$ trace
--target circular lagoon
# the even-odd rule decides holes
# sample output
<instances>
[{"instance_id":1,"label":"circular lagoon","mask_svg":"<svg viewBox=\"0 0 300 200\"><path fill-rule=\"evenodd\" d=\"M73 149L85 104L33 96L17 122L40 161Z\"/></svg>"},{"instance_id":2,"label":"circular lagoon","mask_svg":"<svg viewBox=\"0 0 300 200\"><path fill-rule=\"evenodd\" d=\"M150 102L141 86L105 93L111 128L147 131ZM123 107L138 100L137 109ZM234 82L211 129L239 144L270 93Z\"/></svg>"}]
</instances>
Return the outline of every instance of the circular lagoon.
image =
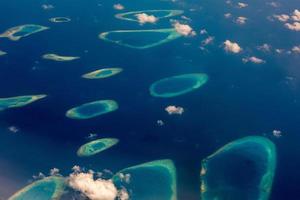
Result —
<instances>
[{"instance_id":1,"label":"circular lagoon","mask_svg":"<svg viewBox=\"0 0 300 200\"><path fill-rule=\"evenodd\" d=\"M68 118L75 119L88 119L102 115L107 113L112 112L118 109L118 105L116 101L112 100L98 100L100 101L96 101L84 104L77 107L75 107L67 111L66 115Z\"/></svg>"},{"instance_id":2,"label":"circular lagoon","mask_svg":"<svg viewBox=\"0 0 300 200\"><path fill-rule=\"evenodd\" d=\"M195 74L186 74L165 78L160 80L154 83L150 86L150 94L155 97L159 97L166 98L174 97L185 94L192 91L197 89L204 85L208 80L208 76L205 74L197 73L193 73Z\"/></svg>"}]
</instances>

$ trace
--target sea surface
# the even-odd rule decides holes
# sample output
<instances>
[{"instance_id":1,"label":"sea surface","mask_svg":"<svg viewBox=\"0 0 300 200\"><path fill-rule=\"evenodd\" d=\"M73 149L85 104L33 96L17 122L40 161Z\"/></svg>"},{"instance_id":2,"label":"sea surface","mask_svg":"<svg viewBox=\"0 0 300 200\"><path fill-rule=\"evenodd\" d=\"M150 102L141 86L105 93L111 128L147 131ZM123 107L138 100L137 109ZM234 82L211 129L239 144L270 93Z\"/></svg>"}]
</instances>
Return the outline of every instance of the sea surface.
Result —
<instances>
[{"instance_id":1,"label":"sea surface","mask_svg":"<svg viewBox=\"0 0 300 200\"><path fill-rule=\"evenodd\" d=\"M0 112L0 199L4 200L33 180L33 175L48 174L51 168L59 168L62 175L68 175L75 164L96 171L107 169L116 172L127 167L159 159L172 159L177 167L178 200L193 200L200 199L200 176L201 160L229 142L247 136L264 136L273 141L277 148L277 166L270 200L294 200L300 198L299 182L300 178L300 87L300 54L290 50L295 46L300 45L300 32L287 29L282 22L273 18L275 14L290 14L296 9L300 9L300 2L296 0L277 0L278 7L271 6L271 0L243 0L249 6L245 8L237 8L238 1L232 0L230 4L224 0L177 0L173 1L143 0L136 1L122 0L118 1L90 0L0 0L0 33L14 26L26 24L37 24L50 27L48 30L33 34L18 41L11 41L6 38L0 38L0 49L8 53L0 58L0 98L33 94L45 94L49 96L22 108L10 109ZM147 49L133 49L100 40L98 35L103 32L116 30L172 28L171 19L163 19L154 24L141 24L114 18L115 14L131 10L174 9L184 10L185 20L180 16L173 17L172 20L182 20L195 30L196 36L183 37L162 45ZM209 77L208 82L197 90L174 98L158 98L150 95L149 88L152 83L163 78L188 73L206 73ZM100 99L113 99L120 104L117 111L88 120L74 120L66 117L64 112L75 106ZM87 158L78 157L75 152L83 144L89 141L88 137L90 133L96 133L98 138L113 137L121 140L118 145L95 156ZM81 78L82 74L106 67L123 67L123 72L107 79L89 80ZM53 53L71 56L79 56L80 59L68 62L58 62L42 59L42 54ZM223 45L224 40L236 41L244 50L239 54L229 53L224 50ZM170 105L182 106L184 111L183 115L169 115L164 109ZM73 20L67 23L51 23L48 18L59 16L68 17ZM264 60L264 64L246 63L241 60L249 56L255 56ZM203 47L200 43L209 36L215 37L213 43ZM248 18L246 24L240 25L235 22L237 16L244 16ZM256 47L268 43L272 49L267 52L261 51ZM119 3L125 6L124 10L114 10L113 5ZM279 137L273 136L273 130L278 130L283 134ZM42 9L45 4L53 5L54 9ZM224 17L224 13L231 13L232 17L228 19ZM207 30L208 34L200 34L203 29ZM243 169L247 173L247 168Z\"/></svg>"}]
</instances>

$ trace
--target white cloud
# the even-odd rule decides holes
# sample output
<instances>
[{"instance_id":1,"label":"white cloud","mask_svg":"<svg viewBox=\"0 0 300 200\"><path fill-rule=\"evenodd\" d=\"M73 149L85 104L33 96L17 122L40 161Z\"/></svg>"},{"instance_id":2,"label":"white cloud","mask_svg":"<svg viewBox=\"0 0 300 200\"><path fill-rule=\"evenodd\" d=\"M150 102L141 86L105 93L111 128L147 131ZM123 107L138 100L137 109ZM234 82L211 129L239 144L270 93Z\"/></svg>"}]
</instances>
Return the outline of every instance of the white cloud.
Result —
<instances>
[{"instance_id":1,"label":"white cloud","mask_svg":"<svg viewBox=\"0 0 300 200\"><path fill-rule=\"evenodd\" d=\"M183 108L178 106L178 107L171 105L165 108L166 113L167 111L169 115L178 114L179 115L183 114L184 110Z\"/></svg>"},{"instance_id":2,"label":"white cloud","mask_svg":"<svg viewBox=\"0 0 300 200\"><path fill-rule=\"evenodd\" d=\"M35 179L42 179L46 177L42 172L38 172L40 173L38 175L34 175L32 176L34 180Z\"/></svg>"},{"instance_id":3,"label":"white cloud","mask_svg":"<svg viewBox=\"0 0 300 200\"><path fill-rule=\"evenodd\" d=\"M265 52L270 52L272 47L271 46L271 45L265 43L265 44L262 45L257 47L258 50Z\"/></svg>"},{"instance_id":4,"label":"white cloud","mask_svg":"<svg viewBox=\"0 0 300 200\"><path fill-rule=\"evenodd\" d=\"M276 8L280 6L279 3L275 2L269 2L266 4Z\"/></svg>"},{"instance_id":5,"label":"white cloud","mask_svg":"<svg viewBox=\"0 0 300 200\"><path fill-rule=\"evenodd\" d=\"M125 7L121 4L114 4L113 7L114 9L119 10L123 10Z\"/></svg>"},{"instance_id":6,"label":"white cloud","mask_svg":"<svg viewBox=\"0 0 300 200\"><path fill-rule=\"evenodd\" d=\"M58 173L61 171L57 168L52 168L50 171L50 175L53 176L62 176Z\"/></svg>"},{"instance_id":7,"label":"white cloud","mask_svg":"<svg viewBox=\"0 0 300 200\"><path fill-rule=\"evenodd\" d=\"M280 14L282 15L274 15L273 17L278 20L282 22L285 22L289 20L290 18L290 16L285 14Z\"/></svg>"},{"instance_id":8,"label":"white cloud","mask_svg":"<svg viewBox=\"0 0 300 200\"><path fill-rule=\"evenodd\" d=\"M200 33L201 35L206 34L208 33L206 29L202 29L201 31L200 29Z\"/></svg>"},{"instance_id":9,"label":"white cloud","mask_svg":"<svg viewBox=\"0 0 300 200\"><path fill-rule=\"evenodd\" d=\"M178 33L184 36L195 36L196 34L195 30L194 32L193 30L190 26L186 24L182 24L177 21L176 20L174 24L173 22L173 26Z\"/></svg>"},{"instance_id":10,"label":"white cloud","mask_svg":"<svg viewBox=\"0 0 300 200\"><path fill-rule=\"evenodd\" d=\"M155 23L158 19L153 15L148 15L145 13L139 13L141 14L136 14L136 16L140 24L151 23Z\"/></svg>"},{"instance_id":11,"label":"white cloud","mask_svg":"<svg viewBox=\"0 0 300 200\"><path fill-rule=\"evenodd\" d=\"M248 6L248 4L240 2L238 2L238 7L240 8L244 8Z\"/></svg>"},{"instance_id":12,"label":"white cloud","mask_svg":"<svg viewBox=\"0 0 300 200\"><path fill-rule=\"evenodd\" d=\"M236 23L241 25L245 24L248 19L245 17L241 16L236 19Z\"/></svg>"},{"instance_id":13,"label":"white cloud","mask_svg":"<svg viewBox=\"0 0 300 200\"><path fill-rule=\"evenodd\" d=\"M200 43L204 46L211 44L212 42L213 44L214 38L215 37L210 36L209 36Z\"/></svg>"},{"instance_id":14,"label":"white cloud","mask_svg":"<svg viewBox=\"0 0 300 200\"><path fill-rule=\"evenodd\" d=\"M292 23L287 23L286 22L285 27L291 30L298 31L300 31L300 22L296 22Z\"/></svg>"},{"instance_id":15,"label":"white cloud","mask_svg":"<svg viewBox=\"0 0 300 200\"><path fill-rule=\"evenodd\" d=\"M129 195L125 189L118 190L110 178L109 180L99 178L95 179L94 177L94 173L91 169L89 172L85 173L80 171L76 171L71 174L68 178L68 182L69 186L75 190L80 192L84 195L91 200L115 200L117 197L122 200L126 200L129 199ZM76 167L75 170L80 170L80 168Z\"/></svg>"},{"instance_id":16,"label":"white cloud","mask_svg":"<svg viewBox=\"0 0 300 200\"><path fill-rule=\"evenodd\" d=\"M225 13L224 16L226 18L231 18L232 16L232 14L230 13Z\"/></svg>"},{"instance_id":17,"label":"white cloud","mask_svg":"<svg viewBox=\"0 0 300 200\"><path fill-rule=\"evenodd\" d=\"M273 130L272 132L273 136L278 138L282 137L282 131L278 130Z\"/></svg>"},{"instance_id":18,"label":"white cloud","mask_svg":"<svg viewBox=\"0 0 300 200\"><path fill-rule=\"evenodd\" d=\"M255 64L262 64L266 62L262 59L258 58L254 56L245 58L242 59L244 63L251 62Z\"/></svg>"},{"instance_id":19,"label":"white cloud","mask_svg":"<svg viewBox=\"0 0 300 200\"><path fill-rule=\"evenodd\" d=\"M224 44L224 49L226 52L237 53L241 52L242 50L242 48L237 44L239 43L231 42L230 40L226 40L223 44Z\"/></svg>"},{"instance_id":20,"label":"white cloud","mask_svg":"<svg viewBox=\"0 0 300 200\"><path fill-rule=\"evenodd\" d=\"M299 54L300 54L300 44L299 46L295 46L292 48L292 52Z\"/></svg>"},{"instance_id":21,"label":"white cloud","mask_svg":"<svg viewBox=\"0 0 300 200\"><path fill-rule=\"evenodd\" d=\"M292 16L290 17L295 21L300 21L300 11L296 9L295 9Z\"/></svg>"}]
</instances>

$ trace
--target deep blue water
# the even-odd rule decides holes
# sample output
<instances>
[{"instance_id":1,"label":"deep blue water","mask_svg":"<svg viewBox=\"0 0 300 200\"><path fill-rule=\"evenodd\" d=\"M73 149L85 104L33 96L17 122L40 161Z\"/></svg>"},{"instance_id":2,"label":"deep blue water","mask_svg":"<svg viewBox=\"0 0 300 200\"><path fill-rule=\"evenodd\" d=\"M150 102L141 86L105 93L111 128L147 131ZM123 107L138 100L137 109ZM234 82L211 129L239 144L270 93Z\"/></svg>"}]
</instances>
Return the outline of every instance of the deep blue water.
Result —
<instances>
[{"instance_id":1,"label":"deep blue water","mask_svg":"<svg viewBox=\"0 0 300 200\"><path fill-rule=\"evenodd\" d=\"M23 108L6 110L0 113L0 199L6 199L17 190L25 185L32 176L41 172L46 173L53 167L59 168L63 174L68 174L73 165L78 165L96 170L109 169L115 172L123 168L137 164L158 159L170 158L174 161L178 170L178 199L190 200L199 199L199 172L201 160L220 147L233 140L247 135L264 135L276 144L278 152L278 163L271 200L286 200L299 198L300 162L299 156L300 84L300 54L277 54L273 51L269 53L260 52L254 47L267 43L277 48L287 49L300 44L299 32L295 32L285 29L280 22L271 22L266 18L274 14L289 13L300 6L296 0L280 1L281 6L277 8L270 7L265 0L246 1L250 7L245 9L236 9L225 4L223 0L206 0L200 1L188 0L175 2L142 0L135 2L123 0L119 2L92 0L87 1L77 0L33 0L27 1L12 0L0 2L0 33L14 26L30 23L49 26L49 30L31 35L16 42L0 37L0 49L9 53L0 58L0 96L5 97L32 94L48 94L48 97ZM98 34L105 31L127 29L142 29L138 23L119 20L112 16L118 12L111 7L116 3L121 3L126 7L126 11L150 9L184 9L186 16L193 20L188 23L199 33L195 37L178 39L164 45L144 50L131 49L102 41L98 39ZM151 97L148 90L153 82L165 77L188 73L200 73L208 73L210 78L207 84L197 91L176 98L163 99ZM80 104L101 99L113 99L118 101L120 107L118 111L93 119L82 121L68 119L64 115L67 110ZM101 137L115 137L120 139L120 144L96 156L89 158L78 158L76 154L77 148L86 141L86 137L90 132L97 133ZM111 78L100 80L86 80L79 77L83 74L106 66L124 68L123 72ZM59 63L41 59L43 54L52 52L64 55L81 56L80 60ZM246 51L241 55L226 54L220 45L227 39L237 41ZM215 38L214 44L208 47L209 52L203 52L198 48L205 37L198 32L204 28ZM235 16L243 15L250 19L245 26L239 26L223 16L226 12L230 12ZM266 59L266 65L243 64L242 56L253 55ZM169 105L179 105L185 108L184 114L179 116L168 115L163 109ZM56 24L47 20L57 16L71 17L72 21L68 23ZM169 28L171 23L167 20L162 20L155 25L143 25L142 28ZM272 132L275 128L284 132L281 138L272 137ZM53 10L42 10L41 5L46 3L55 5ZM20 131L15 134L8 131L10 126L16 126ZM158 126L156 120L164 120L165 126Z\"/></svg>"}]
</instances>

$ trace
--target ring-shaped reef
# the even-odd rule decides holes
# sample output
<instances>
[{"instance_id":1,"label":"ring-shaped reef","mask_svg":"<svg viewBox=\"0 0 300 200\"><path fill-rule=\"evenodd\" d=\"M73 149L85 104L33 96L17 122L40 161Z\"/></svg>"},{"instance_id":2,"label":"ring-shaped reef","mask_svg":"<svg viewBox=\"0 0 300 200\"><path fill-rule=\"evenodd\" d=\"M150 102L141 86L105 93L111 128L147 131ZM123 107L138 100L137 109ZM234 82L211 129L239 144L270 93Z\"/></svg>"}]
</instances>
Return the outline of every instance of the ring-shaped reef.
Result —
<instances>
[{"instance_id":1,"label":"ring-shaped reef","mask_svg":"<svg viewBox=\"0 0 300 200\"><path fill-rule=\"evenodd\" d=\"M80 59L80 57L68 56L63 56L55 54L44 54L42 57L43 59L56 61L59 62L72 61L78 59Z\"/></svg>"},{"instance_id":2,"label":"ring-shaped reef","mask_svg":"<svg viewBox=\"0 0 300 200\"><path fill-rule=\"evenodd\" d=\"M167 43L180 37L182 37L182 35L178 33L175 29L171 28L169 29L161 29L139 30L121 30L105 32L100 34L99 38L105 41L111 42L121 46L138 49L145 49L161 45L165 43Z\"/></svg>"},{"instance_id":3,"label":"ring-shaped reef","mask_svg":"<svg viewBox=\"0 0 300 200\"><path fill-rule=\"evenodd\" d=\"M268 200L272 186L276 165L276 149L274 144L266 138L257 136L251 136L236 140L224 146L202 161L201 178L201 195L203 200L210 200L214 199L223 200Z\"/></svg>"},{"instance_id":4,"label":"ring-shaped reef","mask_svg":"<svg viewBox=\"0 0 300 200\"><path fill-rule=\"evenodd\" d=\"M83 78L90 79L98 79L107 78L115 75L122 72L124 70L121 68L106 68L98 70L82 75Z\"/></svg>"},{"instance_id":5,"label":"ring-shaped reef","mask_svg":"<svg viewBox=\"0 0 300 200\"><path fill-rule=\"evenodd\" d=\"M208 75L207 75L203 73L194 73L190 74L186 74L175 76L165 78L155 82L150 86L150 94L155 97L167 98L174 97L185 94L192 91L197 89L204 85L208 80Z\"/></svg>"},{"instance_id":6,"label":"ring-shaped reef","mask_svg":"<svg viewBox=\"0 0 300 200\"><path fill-rule=\"evenodd\" d=\"M98 100L100 101L89 102L91 103L86 103L77 107L75 107L71 109L66 112L66 117L73 119L88 119L96 117L107 113L112 112L118 109L118 104L116 101L112 100Z\"/></svg>"},{"instance_id":7,"label":"ring-shaped reef","mask_svg":"<svg viewBox=\"0 0 300 200\"><path fill-rule=\"evenodd\" d=\"M127 168L120 171L113 177L113 181L117 187L121 188L125 187L127 191L130 191L130 196L129 194L131 200L177 200L177 177L176 168L172 160L158 160ZM129 175L130 179L129 181L124 180L125 175Z\"/></svg>"},{"instance_id":8,"label":"ring-shaped reef","mask_svg":"<svg viewBox=\"0 0 300 200\"><path fill-rule=\"evenodd\" d=\"M64 23L69 22L72 20L70 18L64 17L52 17L54 18L50 18L49 21L55 23Z\"/></svg>"},{"instance_id":9,"label":"ring-shaped reef","mask_svg":"<svg viewBox=\"0 0 300 200\"><path fill-rule=\"evenodd\" d=\"M42 26L33 24L28 24L24 25L13 27L5 31L4 33L0 34L0 38L3 37L9 38L10 40L17 41L22 38L38 32L40 32L49 29L49 27Z\"/></svg>"},{"instance_id":10,"label":"ring-shaped reef","mask_svg":"<svg viewBox=\"0 0 300 200\"><path fill-rule=\"evenodd\" d=\"M123 13L116 14L115 17L122 20L132 21L139 22L137 15L144 13L148 15L152 15L155 16L156 19L160 19L174 17L182 14L185 12L182 10L142 10L140 11L135 11Z\"/></svg>"},{"instance_id":11,"label":"ring-shaped reef","mask_svg":"<svg viewBox=\"0 0 300 200\"><path fill-rule=\"evenodd\" d=\"M38 181L36 181L17 192L7 200L49 200L60 199L60 198L64 191L65 185L66 187L65 180L63 177L59 177L51 176Z\"/></svg>"},{"instance_id":12,"label":"ring-shaped reef","mask_svg":"<svg viewBox=\"0 0 300 200\"><path fill-rule=\"evenodd\" d=\"M87 157L92 156L101 152L109 148L110 148L115 145L119 142L119 140L115 138L101 138L103 139L98 139L87 143L83 145L78 149L77 154L80 157Z\"/></svg>"},{"instance_id":13,"label":"ring-shaped reef","mask_svg":"<svg viewBox=\"0 0 300 200\"><path fill-rule=\"evenodd\" d=\"M43 98L44 98L48 95L41 94L43 95L30 95L20 96L5 98L0 98L0 111L3 110L5 110L11 108L16 108L25 106Z\"/></svg>"}]
</instances>

